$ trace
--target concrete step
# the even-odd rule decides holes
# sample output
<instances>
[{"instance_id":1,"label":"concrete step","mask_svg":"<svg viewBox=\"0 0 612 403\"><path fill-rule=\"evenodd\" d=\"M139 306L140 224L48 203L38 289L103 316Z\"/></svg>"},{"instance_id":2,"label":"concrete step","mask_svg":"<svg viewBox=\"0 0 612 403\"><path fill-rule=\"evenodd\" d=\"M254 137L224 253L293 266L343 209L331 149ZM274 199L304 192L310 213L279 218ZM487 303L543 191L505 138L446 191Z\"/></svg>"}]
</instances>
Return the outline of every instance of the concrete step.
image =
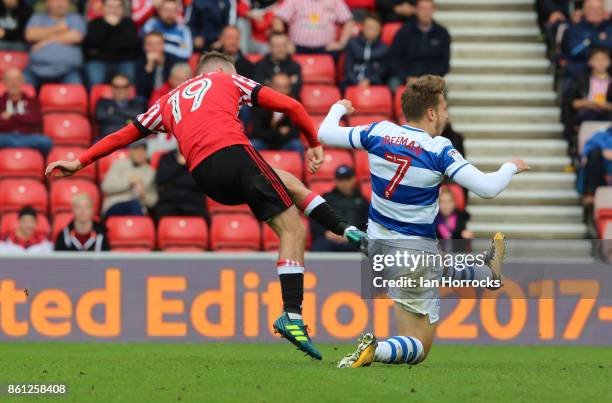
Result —
<instances>
[{"instance_id":1,"label":"concrete step","mask_svg":"<svg viewBox=\"0 0 612 403\"><path fill-rule=\"evenodd\" d=\"M451 52L452 58L477 59L482 59L487 60L492 58L497 60L512 59L542 59L546 57L546 45L542 43L490 43L484 42L480 43L474 42L452 42L451 47Z\"/></svg>"},{"instance_id":2,"label":"concrete step","mask_svg":"<svg viewBox=\"0 0 612 403\"><path fill-rule=\"evenodd\" d=\"M506 59L500 60L492 58L490 59L457 59L451 60L451 72L455 74L544 74L549 73L550 64L548 60L544 59L535 59L531 58L525 59Z\"/></svg>"},{"instance_id":3,"label":"concrete step","mask_svg":"<svg viewBox=\"0 0 612 403\"><path fill-rule=\"evenodd\" d=\"M576 176L574 173L560 172L534 172L528 171L515 176L513 178L508 188L510 190L565 190L570 191L575 190L575 184Z\"/></svg>"},{"instance_id":4,"label":"concrete step","mask_svg":"<svg viewBox=\"0 0 612 403\"><path fill-rule=\"evenodd\" d=\"M453 123L453 128L462 133L466 139L560 139L562 135L563 126L551 118L547 119L552 123L487 123L468 123L471 119L467 117L462 118L460 114L457 118L451 111L451 119ZM473 118L480 119L480 115Z\"/></svg>"},{"instance_id":5,"label":"concrete step","mask_svg":"<svg viewBox=\"0 0 612 403\"><path fill-rule=\"evenodd\" d=\"M557 102L557 94L551 90L547 91L539 91L521 92L515 91L511 92L501 91L449 91L449 104L455 106L478 106L495 104L501 106L555 106Z\"/></svg>"},{"instance_id":6,"label":"concrete step","mask_svg":"<svg viewBox=\"0 0 612 403\"><path fill-rule=\"evenodd\" d=\"M525 155L520 155L520 151L513 148L505 152L512 152L512 155L495 155L489 156L475 155L470 157L470 162L483 171L497 171L502 163L509 160L515 155L524 159L526 163L530 166L532 172L544 172L548 171L555 172L564 172L564 168L571 163L571 159L567 156L563 155L555 156Z\"/></svg>"},{"instance_id":7,"label":"concrete step","mask_svg":"<svg viewBox=\"0 0 612 403\"><path fill-rule=\"evenodd\" d=\"M539 42L541 34L536 25L529 27L448 27L449 32L454 41L461 42L504 42L508 43L521 42Z\"/></svg>"},{"instance_id":8,"label":"concrete step","mask_svg":"<svg viewBox=\"0 0 612 403\"><path fill-rule=\"evenodd\" d=\"M479 11L475 12L471 11L438 11L435 15L436 20L447 27L526 27L533 27L537 19L537 14L532 11Z\"/></svg>"},{"instance_id":9,"label":"concrete step","mask_svg":"<svg viewBox=\"0 0 612 403\"><path fill-rule=\"evenodd\" d=\"M454 10L471 11L475 10L486 11L529 11L534 9L534 4L533 0L496 0L492 1L488 0L437 0L436 5L440 11Z\"/></svg>"},{"instance_id":10,"label":"concrete step","mask_svg":"<svg viewBox=\"0 0 612 403\"><path fill-rule=\"evenodd\" d=\"M513 75L507 74L502 75L498 74L454 74L450 73L445 78L450 91L485 91L514 92L549 91L553 89L553 77L547 74L537 75L529 75L517 74Z\"/></svg>"},{"instance_id":11,"label":"concrete step","mask_svg":"<svg viewBox=\"0 0 612 403\"><path fill-rule=\"evenodd\" d=\"M467 210L471 216L470 223L515 223L519 222L538 223L553 223L582 224L583 210L581 206L518 206L514 205L504 206L476 205L474 206L469 206Z\"/></svg>"},{"instance_id":12,"label":"concrete step","mask_svg":"<svg viewBox=\"0 0 612 403\"><path fill-rule=\"evenodd\" d=\"M500 205L514 205L531 206L544 205L567 206L579 206L579 194L574 190L553 190L549 189L531 190L511 190L509 189L504 191L496 197L492 199L484 199L470 192L468 196L469 201L469 205L487 205L491 206Z\"/></svg>"},{"instance_id":13,"label":"concrete step","mask_svg":"<svg viewBox=\"0 0 612 403\"><path fill-rule=\"evenodd\" d=\"M501 231L505 233L506 237L510 238L535 239L580 239L585 237L587 230L585 224L569 223L537 223L533 224L528 222L508 223L474 223L470 222L467 227L474 232L476 237L484 237L489 236L497 231Z\"/></svg>"},{"instance_id":14,"label":"concrete step","mask_svg":"<svg viewBox=\"0 0 612 403\"><path fill-rule=\"evenodd\" d=\"M514 139L504 140L467 139L464 144L465 148L469 151L469 156L488 156L507 155L509 149L518 156L525 157L555 156L562 155L567 151L567 141L559 139L541 139L519 140Z\"/></svg>"},{"instance_id":15,"label":"concrete step","mask_svg":"<svg viewBox=\"0 0 612 403\"><path fill-rule=\"evenodd\" d=\"M556 107L480 107L476 108L472 107L455 106L451 106L450 111L450 116L453 123L506 123L518 124L535 123L555 123L559 122L560 116L560 109Z\"/></svg>"}]
</instances>

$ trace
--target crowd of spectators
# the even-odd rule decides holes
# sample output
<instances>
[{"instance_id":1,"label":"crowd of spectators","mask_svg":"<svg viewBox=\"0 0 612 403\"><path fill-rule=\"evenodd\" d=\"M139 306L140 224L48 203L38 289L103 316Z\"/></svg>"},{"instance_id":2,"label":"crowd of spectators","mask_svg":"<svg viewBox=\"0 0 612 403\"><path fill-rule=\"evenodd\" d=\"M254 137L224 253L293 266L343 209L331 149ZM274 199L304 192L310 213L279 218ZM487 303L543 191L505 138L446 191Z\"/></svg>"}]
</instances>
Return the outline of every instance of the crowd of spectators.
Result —
<instances>
[{"instance_id":1,"label":"crowd of spectators","mask_svg":"<svg viewBox=\"0 0 612 403\"><path fill-rule=\"evenodd\" d=\"M72 4L70 0L0 0L0 51L28 51L29 61L24 71L9 68L3 75L3 93L0 97L0 148L21 147L36 149L45 156L53 149L53 143L42 131L43 117L36 93L46 83L81 84L91 91L102 84L109 85L110 93L92 105L93 142L119 129L169 91L194 75L193 64L201 52L212 50L223 52L234 60L238 73L298 99L304 86L302 67L296 55L331 55L338 70L334 82L342 92L349 87L387 86L393 91L422 74L447 74L450 63L450 34L434 20L435 4L432 0L408 0L349 1L341 0L217 0L161 0L153 1L93 0ZM103 200L100 206L86 194L77 194L72 201L72 220L53 240L56 250L109 250L109 244L104 226L105 219L118 215L151 216L157 222L168 216L193 216L208 219L210 215L203 197L190 175L172 137L161 132L129 147L126 158L114 161L99 184ZM271 150L290 151L302 155L305 150L298 129L284 114L243 107L239 115L255 148L261 151ZM368 198L352 166L337 167L332 189L323 192L328 201L350 221L363 229L367 221ZM51 249L48 245L38 248L38 233L30 228L36 224L37 211L25 206L19 213L19 226L5 241L31 251ZM312 223L312 249L333 251L354 250L343 240ZM384 42L383 33L384 24L396 24L397 34ZM454 142L460 143L462 138L449 127ZM154 165L151 155L158 155Z\"/></svg>"}]
</instances>

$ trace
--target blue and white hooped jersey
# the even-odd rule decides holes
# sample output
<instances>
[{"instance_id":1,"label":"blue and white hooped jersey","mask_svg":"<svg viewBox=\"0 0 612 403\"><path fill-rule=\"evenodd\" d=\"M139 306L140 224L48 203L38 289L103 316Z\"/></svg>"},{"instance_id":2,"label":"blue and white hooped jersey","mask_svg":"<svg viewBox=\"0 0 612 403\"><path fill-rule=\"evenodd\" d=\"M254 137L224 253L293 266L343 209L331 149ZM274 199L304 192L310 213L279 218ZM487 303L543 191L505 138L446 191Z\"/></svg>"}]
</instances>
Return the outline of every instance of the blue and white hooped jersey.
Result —
<instances>
[{"instance_id":1,"label":"blue and white hooped jersey","mask_svg":"<svg viewBox=\"0 0 612 403\"><path fill-rule=\"evenodd\" d=\"M368 151L372 186L372 197L369 213L368 236L377 239L410 238L436 238L434 225L434 221L438 213L438 202L440 183L445 175L451 178L468 163L446 138L439 136L433 138L423 130L405 125L400 126L387 121L383 121L353 128L349 135L350 145L355 149L364 149Z\"/></svg>"}]
</instances>

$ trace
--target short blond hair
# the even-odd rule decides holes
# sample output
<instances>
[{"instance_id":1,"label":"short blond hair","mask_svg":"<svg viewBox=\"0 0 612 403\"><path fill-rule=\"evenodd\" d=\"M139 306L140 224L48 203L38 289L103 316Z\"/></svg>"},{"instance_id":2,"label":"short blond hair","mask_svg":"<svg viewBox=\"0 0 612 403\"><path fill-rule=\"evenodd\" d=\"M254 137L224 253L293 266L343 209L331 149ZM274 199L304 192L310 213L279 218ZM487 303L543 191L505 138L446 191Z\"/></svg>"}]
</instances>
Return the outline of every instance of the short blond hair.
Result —
<instances>
[{"instance_id":1,"label":"short blond hair","mask_svg":"<svg viewBox=\"0 0 612 403\"><path fill-rule=\"evenodd\" d=\"M417 79L413 82L407 85L401 97L402 112L408 121L418 121L422 119L429 108L436 108L440 102L440 95L446 96L446 85L445 81L442 77L433 75L425 75Z\"/></svg>"},{"instance_id":2,"label":"short blond hair","mask_svg":"<svg viewBox=\"0 0 612 403\"><path fill-rule=\"evenodd\" d=\"M74 205L82 201L86 201L87 202L92 206L94 205L93 200L89 194L85 193L77 193L72 199L72 205Z\"/></svg>"}]
</instances>

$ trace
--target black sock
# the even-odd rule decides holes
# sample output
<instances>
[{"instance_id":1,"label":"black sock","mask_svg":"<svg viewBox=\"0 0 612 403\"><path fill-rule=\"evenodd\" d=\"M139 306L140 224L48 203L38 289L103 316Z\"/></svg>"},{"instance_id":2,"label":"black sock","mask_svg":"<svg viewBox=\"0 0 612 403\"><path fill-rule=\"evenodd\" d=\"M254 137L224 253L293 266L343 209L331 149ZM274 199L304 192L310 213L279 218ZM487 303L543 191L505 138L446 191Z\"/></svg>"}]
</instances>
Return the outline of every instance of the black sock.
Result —
<instances>
[{"instance_id":1,"label":"black sock","mask_svg":"<svg viewBox=\"0 0 612 403\"><path fill-rule=\"evenodd\" d=\"M324 202L315 207L307 216L311 218L326 229L332 232L337 235L344 236L345 229L349 226L347 222L341 217L337 214L335 210L326 202Z\"/></svg>"},{"instance_id":2,"label":"black sock","mask_svg":"<svg viewBox=\"0 0 612 403\"><path fill-rule=\"evenodd\" d=\"M302 304L304 291L303 286L303 281L304 277L303 273L294 273L290 274L279 274L284 310L284 312L301 314Z\"/></svg>"}]
</instances>

